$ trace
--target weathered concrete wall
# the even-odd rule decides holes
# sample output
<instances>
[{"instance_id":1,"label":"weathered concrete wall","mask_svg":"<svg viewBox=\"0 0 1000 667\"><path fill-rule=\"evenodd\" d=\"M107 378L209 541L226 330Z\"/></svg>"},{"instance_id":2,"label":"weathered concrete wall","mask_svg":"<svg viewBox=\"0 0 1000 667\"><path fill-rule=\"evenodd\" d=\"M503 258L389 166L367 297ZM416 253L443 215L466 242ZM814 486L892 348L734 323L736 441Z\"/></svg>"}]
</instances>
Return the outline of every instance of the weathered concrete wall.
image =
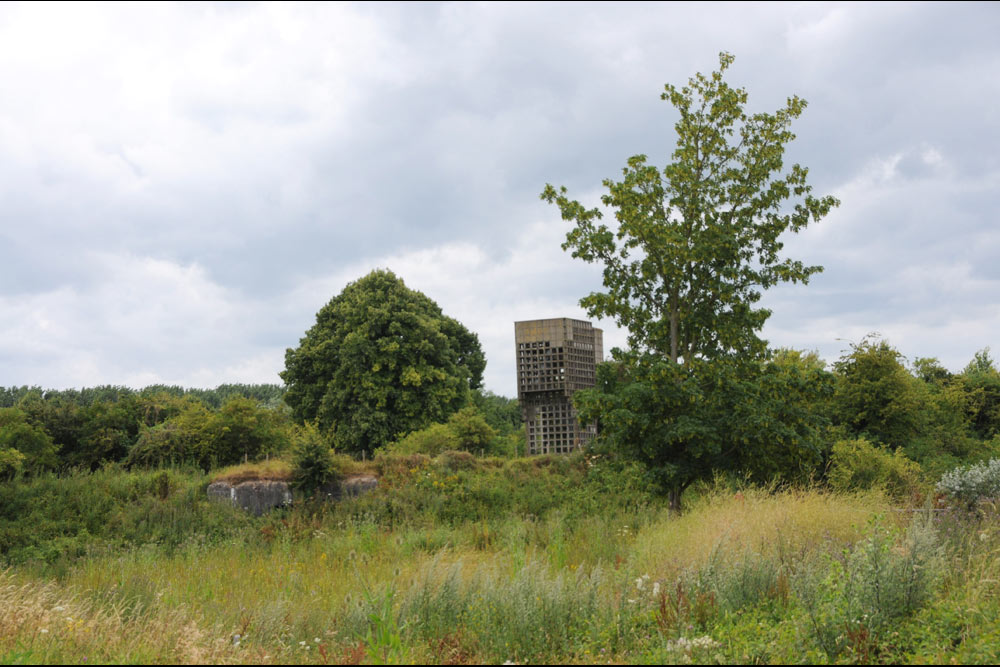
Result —
<instances>
[{"instance_id":1,"label":"weathered concrete wall","mask_svg":"<svg viewBox=\"0 0 1000 667\"><path fill-rule=\"evenodd\" d=\"M356 475L325 486L320 489L320 494L327 500L337 501L347 498L359 496L377 487L377 478L370 475Z\"/></svg>"},{"instance_id":2,"label":"weathered concrete wall","mask_svg":"<svg viewBox=\"0 0 1000 667\"><path fill-rule=\"evenodd\" d=\"M290 487L285 481L259 480L242 482L234 485L224 481L214 482L207 487L208 498L230 502L235 506L259 516L276 507L286 506L292 503L293 499ZM374 476L363 475L349 477L322 488L319 493L328 500L336 501L346 498L359 496L377 487L377 480Z\"/></svg>"},{"instance_id":3,"label":"weathered concrete wall","mask_svg":"<svg viewBox=\"0 0 1000 667\"><path fill-rule=\"evenodd\" d=\"M206 491L211 499L228 500L235 506L259 516L273 508L292 504L292 495L287 483L279 481L272 481L260 480L243 482L235 485L223 481L211 483Z\"/></svg>"}]
</instances>

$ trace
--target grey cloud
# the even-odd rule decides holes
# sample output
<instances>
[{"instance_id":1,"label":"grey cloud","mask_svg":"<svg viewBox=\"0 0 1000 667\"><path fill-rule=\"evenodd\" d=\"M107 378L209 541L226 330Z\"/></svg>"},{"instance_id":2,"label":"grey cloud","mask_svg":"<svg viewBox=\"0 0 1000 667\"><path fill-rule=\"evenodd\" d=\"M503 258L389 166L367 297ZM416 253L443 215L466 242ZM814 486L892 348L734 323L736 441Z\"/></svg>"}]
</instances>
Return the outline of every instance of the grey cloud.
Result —
<instances>
[{"instance_id":1,"label":"grey cloud","mask_svg":"<svg viewBox=\"0 0 1000 667\"><path fill-rule=\"evenodd\" d=\"M186 6L80 9L67 20L28 6L5 10L0 36L0 112L0 322L38 309L65 309L65 325L81 333L60 343L92 360L72 376L102 382L126 374L206 382L228 370L258 379L280 371L283 347L292 346L333 292L381 261L402 261L456 242L483 254L474 266L488 281L437 268L450 281L425 281L482 326L498 391L509 393L502 330L531 309L573 309L579 297L600 286L599 270L571 259L557 248L566 225L537 195L546 181L562 185L596 205L600 179L617 175L627 156L643 152L662 165L671 149L672 109L658 98L663 85L715 67L720 49L737 55L731 79L749 89L751 108L773 110L791 93L810 100L787 158L809 166L818 195L837 191L845 205L819 226L789 240L790 255L828 268L810 284L767 296L774 305L773 343L824 347L841 330L929 319L931 304L948 299L940 314L951 322L976 318L988 292L963 288L964 282L997 279L998 157L988 147L1000 143L997 119L1000 12L992 5L562 5L410 5ZM151 315L130 334L160 342L126 345L112 362L104 319L128 308L109 280L150 280L146 299L186 288L183 269L166 285L143 273L142 260L197 269L201 287L216 295L230 322L216 321L219 337ZM0 348L12 382L60 381L58 367L28 355L23 329L0 325ZM913 267L937 267L960 284L909 290ZM533 236L555 247L532 267L522 262ZM78 310L50 295L70 287L91 310ZM209 316L171 300L175 321ZM304 284L331 291L288 305ZM456 295L463 289L481 291L475 309ZM167 330L181 339L184 355L172 355ZM231 340L220 359L204 354L225 339ZM123 278L110 256L140 273ZM891 174L880 176L871 170L895 158ZM899 326L898 335L918 336L916 329ZM936 150L941 162L923 159Z\"/></svg>"}]
</instances>

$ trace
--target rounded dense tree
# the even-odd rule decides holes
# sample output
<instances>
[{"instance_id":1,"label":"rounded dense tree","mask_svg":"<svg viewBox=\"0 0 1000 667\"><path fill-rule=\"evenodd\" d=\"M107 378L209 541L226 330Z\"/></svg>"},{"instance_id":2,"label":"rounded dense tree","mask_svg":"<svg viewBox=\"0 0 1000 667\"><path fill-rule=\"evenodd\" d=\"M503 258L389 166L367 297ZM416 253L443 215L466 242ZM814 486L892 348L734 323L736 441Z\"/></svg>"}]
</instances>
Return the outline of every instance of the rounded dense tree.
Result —
<instances>
[{"instance_id":1,"label":"rounded dense tree","mask_svg":"<svg viewBox=\"0 0 1000 667\"><path fill-rule=\"evenodd\" d=\"M316 324L306 332L297 349L286 350L286 370L280 375L288 386L285 400L299 421L316 421L323 432L332 433L338 446L353 452L371 451L407 433L444 420L467 403L470 390L480 387L485 361L477 336L453 319L444 315L438 305L424 294L407 288L402 280L388 270L377 270L350 284L318 312Z\"/></svg>"}]
</instances>

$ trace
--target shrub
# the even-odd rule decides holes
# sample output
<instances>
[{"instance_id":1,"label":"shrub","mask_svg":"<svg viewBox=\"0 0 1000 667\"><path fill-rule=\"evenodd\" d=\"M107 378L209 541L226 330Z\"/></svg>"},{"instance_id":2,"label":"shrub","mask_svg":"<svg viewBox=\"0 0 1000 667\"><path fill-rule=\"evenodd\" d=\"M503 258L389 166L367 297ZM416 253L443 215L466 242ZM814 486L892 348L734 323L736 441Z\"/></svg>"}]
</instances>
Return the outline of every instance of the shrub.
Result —
<instances>
[{"instance_id":1,"label":"shrub","mask_svg":"<svg viewBox=\"0 0 1000 667\"><path fill-rule=\"evenodd\" d=\"M416 454L423 454L429 456L436 456L444 451L459 449L459 439L447 424L434 424L424 429L412 432L402 439L388 447L388 450L395 454L411 455Z\"/></svg>"},{"instance_id":2,"label":"shrub","mask_svg":"<svg viewBox=\"0 0 1000 667\"><path fill-rule=\"evenodd\" d=\"M874 446L864 438L852 440L842 440L834 444L831 457L831 466L828 476L830 483L835 489L843 491L876 488L883 488L893 496L904 497L917 491L920 486L920 468L918 464L910 460L900 451L893 453L884 448Z\"/></svg>"},{"instance_id":3,"label":"shrub","mask_svg":"<svg viewBox=\"0 0 1000 667\"><path fill-rule=\"evenodd\" d=\"M992 459L988 462L967 466L962 466L944 474L936 486L937 491L971 506L981 499L1000 497L1000 459Z\"/></svg>"},{"instance_id":4,"label":"shrub","mask_svg":"<svg viewBox=\"0 0 1000 667\"><path fill-rule=\"evenodd\" d=\"M516 451L516 435L509 435L504 438L499 437L497 431L489 425L480 412L474 407L469 406L453 414L446 423L433 424L423 429L411 432L401 439L387 446L386 451L396 454L424 454L434 457L446 451L466 451L474 454L497 455L509 455Z\"/></svg>"},{"instance_id":5,"label":"shrub","mask_svg":"<svg viewBox=\"0 0 1000 667\"><path fill-rule=\"evenodd\" d=\"M30 424L24 411L17 408L0 408L0 451L10 449L15 450L21 454L24 469L35 472L49 468L54 468L58 463L57 454L58 448L49 434L40 427ZM15 456L7 454L6 458L13 464Z\"/></svg>"},{"instance_id":6,"label":"shrub","mask_svg":"<svg viewBox=\"0 0 1000 667\"><path fill-rule=\"evenodd\" d=\"M11 448L0 449L0 479L4 479L12 477L22 470L23 466L24 456L18 450Z\"/></svg>"},{"instance_id":7,"label":"shrub","mask_svg":"<svg viewBox=\"0 0 1000 667\"><path fill-rule=\"evenodd\" d=\"M493 453L493 447L497 439L497 431L490 426L475 407L466 407L452 415L448 421L448 425L458 440L458 449L476 453Z\"/></svg>"},{"instance_id":8,"label":"shrub","mask_svg":"<svg viewBox=\"0 0 1000 667\"><path fill-rule=\"evenodd\" d=\"M336 479L339 474L332 450L315 425L307 423L300 431L293 452L292 486L306 496L311 497L321 488Z\"/></svg>"},{"instance_id":9,"label":"shrub","mask_svg":"<svg viewBox=\"0 0 1000 667\"><path fill-rule=\"evenodd\" d=\"M861 662L870 662L881 640L897 628L902 620L913 615L930 600L942 571L943 559L936 532L929 520L915 520L900 540L891 531L876 523L867 538L859 542L844 560L832 560L826 573L804 570L797 579L797 592L807 613L815 640L832 659L848 650Z\"/></svg>"},{"instance_id":10,"label":"shrub","mask_svg":"<svg viewBox=\"0 0 1000 667\"><path fill-rule=\"evenodd\" d=\"M434 461L436 465L448 471L468 470L476 467L476 460L474 456L466 451L444 451Z\"/></svg>"},{"instance_id":11,"label":"shrub","mask_svg":"<svg viewBox=\"0 0 1000 667\"><path fill-rule=\"evenodd\" d=\"M288 438L285 426L286 416L281 412L258 406L256 402L250 399L236 396L228 399L213 417L210 429L212 452L219 464L233 464L245 459L254 460L266 454L277 455L287 448Z\"/></svg>"}]
</instances>

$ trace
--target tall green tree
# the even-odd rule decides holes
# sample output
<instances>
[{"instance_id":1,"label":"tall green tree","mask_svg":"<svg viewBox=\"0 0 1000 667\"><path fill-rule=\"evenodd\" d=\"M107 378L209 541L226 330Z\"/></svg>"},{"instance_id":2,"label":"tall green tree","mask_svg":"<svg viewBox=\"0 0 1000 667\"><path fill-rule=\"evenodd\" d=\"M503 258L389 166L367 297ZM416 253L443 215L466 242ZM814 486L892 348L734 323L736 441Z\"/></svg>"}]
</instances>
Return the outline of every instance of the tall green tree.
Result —
<instances>
[{"instance_id":1,"label":"tall green tree","mask_svg":"<svg viewBox=\"0 0 1000 667\"><path fill-rule=\"evenodd\" d=\"M299 421L316 421L323 433L332 433L337 446L353 452L372 451L404 434L447 419L469 401L469 392L480 387L486 362L477 337L454 319L444 315L439 306L422 293L407 288L402 280L389 271L378 270L350 284L319 311L315 325L307 331L297 348L286 351L286 370L280 374L289 388L284 398Z\"/></svg>"},{"instance_id":2,"label":"tall green tree","mask_svg":"<svg viewBox=\"0 0 1000 667\"><path fill-rule=\"evenodd\" d=\"M751 383L769 350L758 334L771 312L756 305L764 290L783 282L804 283L822 268L783 256L782 233L799 231L822 218L839 203L833 196L813 197L806 168L796 164L784 169L785 146L795 138L789 126L806 109L806 101L794 96L774 113L747 113L747 90L729 85L722 76L735 59L722 52L719 70L708 75L697 74L681 89L667 83L661 97L677 110L676 147L664 168L649 163L646 154L628 158L621 180L606 179L602 205L614 211L615 226L604 224L602 210L570 199L565 187L546 186L540 197L558 207L563 218L574 223L562 247L580 259L603 265L603 289L580 300L592 317L610 317L627 330L631 354L616 353L630 381L660 387L665 376L689 402L677 404L668 419L682 428L655 445L648 443L635 456L648 464L679 504L679 490L708 469L703 465L666 466L660 450L672 450L674 461L707 461L706 449L722 451L726 448L701 426L686 433L678 417L696 413L699 406L726 401L712 389L710 379L728 377ZM614 428L604 416L604 437L615 439ZM667 419L667 414L646 414L647 419Z\"/></svg>"},{"instance_id":3,"label":"tall green tree","mask_svg":"<svg viewBox=\"0 0 1000 667\"><path fill-rule=\"evenodd\" d=\"M771 312L755 306L765 289L782 282L804 282L823 268L781 256L780 235L787 231L798 232L840 204L834 196L812 197L806 169L796 163L783 173L785 145L795 138L789 126L806 109L806 101L794 96L776 113L746 113L747 91L730 86L722 77L735 58L722 52L719 70L708 76L698 73L681 89L667 83L661 97L678 111L676 148L664 169L648 163L646 154L628 158L622 180L604 179L608 193L600 197L603 205L614 210L616 229L603 224L603 212L568 198L566 188L546 185L541 198L558 206L564 219L575 223L562 247L588 262L602 264L605 291L594 292L580 301L592 317L611 317L629 332L628 344L636 351L651 351L688 365L697 357L711 359L726 355L760 357L768 347L757 335Z\"/></svg>"}]
</instances>

